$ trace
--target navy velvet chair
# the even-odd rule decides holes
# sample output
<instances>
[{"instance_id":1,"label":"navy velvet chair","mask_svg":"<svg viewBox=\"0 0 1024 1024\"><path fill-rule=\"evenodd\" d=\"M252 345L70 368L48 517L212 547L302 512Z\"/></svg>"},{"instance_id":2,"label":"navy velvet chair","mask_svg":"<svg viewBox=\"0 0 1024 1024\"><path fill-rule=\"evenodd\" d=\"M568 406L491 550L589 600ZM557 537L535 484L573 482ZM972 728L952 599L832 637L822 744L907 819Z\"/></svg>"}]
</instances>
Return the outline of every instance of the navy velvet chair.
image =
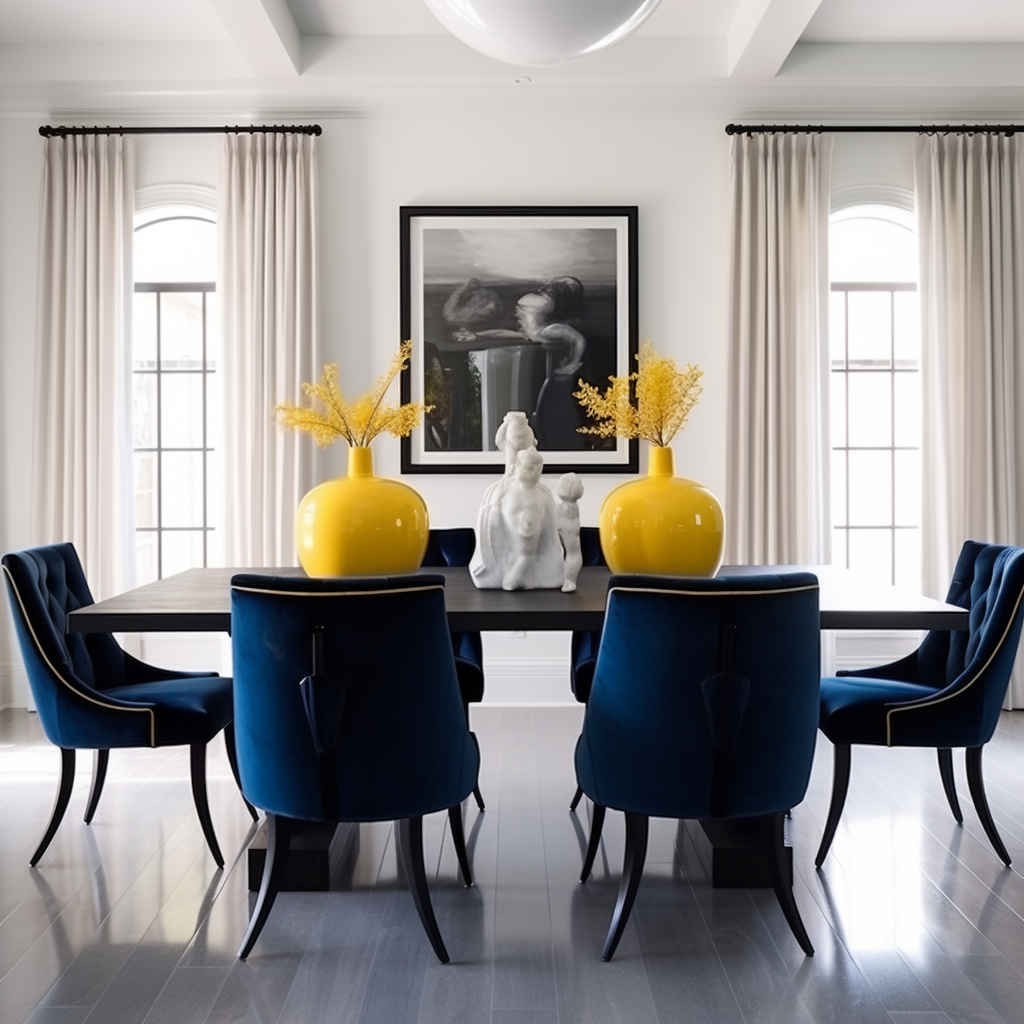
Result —
<instances>
[{"instance_id":1,"label":"navy velvet chair","mask_svg":"<svg viewBox=\"0 0 1024 1024\"><path fill-rule=\"evenodd\" d=\"M577 780L594 804L591 834L580 880L587 880L597 852L606 807L625 811L626 833L624 866L618 898L601 958L610 960L624 931L641 879L646 853L649 817L757 819L774 890L793 933L806 955L814 954L795 902L785 860L784 814L803 799L809 779L816 735L820 665L818 582L811 573L792 573L710 578L611 576L603 631L583 728L575 753Z\"/></svg>"},{"instance_id":2,"label":"navy velvet chair","mask_svg":"<svg viewBox=\"0 0 1024 1024\"><path fill-rule=\"evenodd\" d=\"M588 699L595 669L601 632L576 630L571 633L570 664L570 686L574 697L579 703L586 704ZM607 566L600 543L599 530L595 527L580 527L580 541L583 566ZM575 812L583 795L582 789L578 786L570 804L570 810Z\"/></svg>"},{"instance_id":3,"label":"navy velvet chair","mask_svg":"<svg viewBox=\"0 0 1024 1024\"><path fill-rule=\"evenodd\" d=\"M834 771L831 803L815 864L820 868L832 843L844 805L849 783L852 745L935 747L946 798L957 824L963 821L953 777L952 748L964 748L969 789L983 827L997 854L1008 867L1011 861L989 810L982 774L982 750L995 730L1017 651L1024 611L1024 549L967 540L961 551L945 601L969 610L969 629L964 632L935 631L928 633L917 651L892 664L822 679L821 688L820 729L834 745Z\"/></svg>"},{"instance_id":4,"label":"navy velvet chair","mask_svg":"<svg viewBox=\"0 0 1024 1024\"><path fill-rule=\"evenodd\" d=\"M472 883L463 830L461 803L473 791L479 767L479 750L465 720L445 611L443 576L426 574L372 578L310 579L242 574L232 578L232 637L235 679L234 704L242 792L268 815L268 846L260 892L238 956L245 959L259 936L277 896L296 822L396 821L399 850L417 911L437 957L449 961L430 903L423 858L422 815L447 809L456 852L466 886Z\"/></svg>"},{"instance_id":5,"label":"navy velvet chair","mask_svg":"<svg viewBox=\"0 0 1024 1024\"><path fill-rule=\"evenodd\" d=\"M103 787L111 748L189 745L193 797L206 842L219 868L224 864L210 816L205 779L206 745L223 729L229 758L237 779L232 723L232 680L215 674L168 671L142 663L124 651L108 633L77 634L65 632L69 612L94 603L75 548L68 542L5 554L2 561L19 642L42 727L48 739L61 749L61 774L54 808L44 834L29 863L35 865L46 851L66 811L74 782L76 749L95 750L95 768L85 816L87 825L93 819Z\"/></svg>"},{"instance_id":6,"label":"navy velvet chair","mask_svg":"<svg viewBox=\"0 0 1024 1024\"><path fill-rule=\"evenodd\" d=\"M469 718L469 704L482 702L484 691L484 678L482 640L479 631L462 632L452 631L451 636L455 658L457 676L467 722ZM468 567L476 547L475 530L470 527L430 529L427 548L422 563L422 567ZM485 805L479 786L475 786L473 793L478 808L484 811Z\"/></svg>"}]
</instances>

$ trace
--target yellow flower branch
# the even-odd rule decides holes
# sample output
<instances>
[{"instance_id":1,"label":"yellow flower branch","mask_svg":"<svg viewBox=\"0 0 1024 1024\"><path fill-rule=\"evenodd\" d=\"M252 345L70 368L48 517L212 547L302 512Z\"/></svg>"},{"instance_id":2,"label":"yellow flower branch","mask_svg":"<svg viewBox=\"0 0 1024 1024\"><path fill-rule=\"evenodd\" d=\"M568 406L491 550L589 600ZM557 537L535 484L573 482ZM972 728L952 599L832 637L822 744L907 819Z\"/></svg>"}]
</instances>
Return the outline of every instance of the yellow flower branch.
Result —
<instances>
[{"instance_id":1,"label":"yellow flower branch","mask_svg":"<svg viewBox=\"0 0 1024 1024\"><path fill-rule=\"evenodd\" d=\"M597 423L577 428L581 433L605 437L637 438L646 440L659 447L665 447L685 424L703 389L701 382L703 372L698 366L689 364L682 371L678 370L674 359L657 355L650 340L644 340L637 358L639 368L627 377L609 377L610 385L604 392L580 379L580 390L573 394L585 411Z\"/></svg>"},{"instance_id":2,"label":"yellow flower branch","mask_svg":"<svg viewBox=\"0 0 1024 1024\"><path fill-rule=\"evenodd\" d=\"M385 397L393 381L407 365L411 354L411 342L406 340L392 357L387 369L376 381L370 391L351 402L345 400L339 388L337 363L325 364L319 382L303 384L303 391L312 401L311 407L299 406L285 400L276 405L276 415L279 426L309 434L320 447L325 447L342 437L353 447L366 447L377 434L386 432L398 437L408 436L419 423L423 414L431 410L432 406L411 402L396 406L385 404Z\"/></svg>"}]
</instances>

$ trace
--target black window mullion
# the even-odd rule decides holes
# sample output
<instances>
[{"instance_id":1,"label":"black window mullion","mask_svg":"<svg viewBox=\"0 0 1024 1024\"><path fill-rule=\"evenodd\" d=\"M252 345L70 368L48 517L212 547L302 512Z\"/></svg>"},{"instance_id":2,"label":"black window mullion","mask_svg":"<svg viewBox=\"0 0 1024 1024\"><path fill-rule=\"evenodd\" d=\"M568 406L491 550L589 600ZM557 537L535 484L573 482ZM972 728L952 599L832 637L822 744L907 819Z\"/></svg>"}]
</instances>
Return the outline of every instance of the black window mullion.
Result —
<instances>
[{"instance_id":1,"label":"black window mullion","mask_svg":"<svg viewBox=\"0 0 1024 1024\"><path fill-rule=\"evenodd\" d=\"M202 417L201 439L202 443L202 537L203 567L208 566L208 528L209 520L208 497L208 450L209 446L207 414L208 375L207 328L208 321L207 294L205 290L201 295L202 321L202 369L201 373Z\"/></svg>"},{"instance_id":2,"label":"black window mullion","mask_svg":"<svg viewBox=\"0 0 1024 1024\"><path fill-rule=\"evenodd\" d=\"M158 578L163 578L163 524L162 513L163 471L162 420L163 381L162 376L162 292L157 291L155 295L156 321L156 364L155 371L156 389L156 487L157 541L157 570Z\"/></svg>"},{"instance_id":3,"label":"black window mullion","mask_svg":"<svg viewBox=\"0 0 1024 1024\"><path fill-rule=\"evenodd\" d=\"M845 567L850 568L851 552L850 477L850 392L849 388L850 376L849 342L850 300L849 292L844 292L844 351L843 363L845 398L844 405L845 427L844 439L845 447L845 484L844 491L845 507L844 511L845 533Z\"/></svg>"}]
</instances>

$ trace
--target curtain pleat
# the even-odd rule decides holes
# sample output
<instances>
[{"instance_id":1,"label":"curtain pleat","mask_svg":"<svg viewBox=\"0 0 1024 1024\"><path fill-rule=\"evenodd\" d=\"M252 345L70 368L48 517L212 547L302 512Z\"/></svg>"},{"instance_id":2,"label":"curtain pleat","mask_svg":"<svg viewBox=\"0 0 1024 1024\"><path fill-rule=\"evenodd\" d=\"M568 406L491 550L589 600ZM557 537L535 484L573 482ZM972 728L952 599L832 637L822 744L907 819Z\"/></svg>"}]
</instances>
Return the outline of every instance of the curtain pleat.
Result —
<instances>
[{"instance_id":1,"label":"curtain pleat","mask_svg":"<svg viewBox=\"0 0 1024 1024\"><path fill-rule=\"evenodd\" d=\"M225 551L229 566L280 566L296 564L294 513L301 496L315 483L315 448L305 436L279 430L274 423L274 405L283 400L300 401L302 383L319 377L316 324L316 263L317 181L315 140L312 136L284 133L226 135L221 174L220 255L225 362Z\"/></svg>"},{"instance_id":2,"label":"curtain pleat","mask_svg":"<svg viewBox=\"0 0 1024 1024\"><path fill-rule=\"evenodd\" d=\"M131 387L130 337L134 184L130 141L120 136L86 135L45 140L38 285L32 521L39 544L70 540L76 545L96 598L111 596L134 584L134 528L131 461L130 401Z\"/></svg>"},{"instance_id":3,"label":"curtain pleat","mask_svg":"<svg viewBox=\"0 0 1024 1024\"><path fill-rule=\"evenodd\" d=\"M961 543L967 539L1016 544L1024 541L1024 415L1017 397L1024 393L1024 359L1018 353L1024 338L1024 170L1018 137L989 134L919 135L915 147L915 180L921 260L923 428L922 515L923 576L926 593L944 597ZM1024 666L1017 664L1007 699L1007 707L1024 707Z\"/></svg>"},{"instance_id":4,"label":"curtain pleat","mask_svg":"<svg viewBox=\"0 0 1024 1024\"><path fill-rule=\"evenodd\" d=\"M828 278L827 255L831 137L811 134L757 134L732 137L732 185L733 201L730 328L729 433L727 438L726 561L737 564L809 564L830 562L831 543L828 414Z\"/></svg>"}]
</instances>

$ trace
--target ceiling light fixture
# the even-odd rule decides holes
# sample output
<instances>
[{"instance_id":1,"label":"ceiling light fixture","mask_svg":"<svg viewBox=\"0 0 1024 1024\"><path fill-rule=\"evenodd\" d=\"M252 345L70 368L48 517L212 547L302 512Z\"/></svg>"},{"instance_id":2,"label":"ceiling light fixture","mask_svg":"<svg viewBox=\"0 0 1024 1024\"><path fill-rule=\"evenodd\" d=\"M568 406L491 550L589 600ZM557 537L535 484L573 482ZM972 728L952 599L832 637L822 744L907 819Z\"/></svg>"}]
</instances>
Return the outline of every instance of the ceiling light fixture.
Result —
<instances>
[{"instance_id":1,"label":"ceiling light fixture","mask_svg":"<svg viewBox=\"0 0 1024 1024\"><path fill-rule=\"evenodd\" d=\"M487 56L512 64L532 66L548 66L568 63L594 55L622 41L642 24L659 4L661 0L423 0L427 6L448 30L463 42Z\"/></svg>"}]
</instances>

